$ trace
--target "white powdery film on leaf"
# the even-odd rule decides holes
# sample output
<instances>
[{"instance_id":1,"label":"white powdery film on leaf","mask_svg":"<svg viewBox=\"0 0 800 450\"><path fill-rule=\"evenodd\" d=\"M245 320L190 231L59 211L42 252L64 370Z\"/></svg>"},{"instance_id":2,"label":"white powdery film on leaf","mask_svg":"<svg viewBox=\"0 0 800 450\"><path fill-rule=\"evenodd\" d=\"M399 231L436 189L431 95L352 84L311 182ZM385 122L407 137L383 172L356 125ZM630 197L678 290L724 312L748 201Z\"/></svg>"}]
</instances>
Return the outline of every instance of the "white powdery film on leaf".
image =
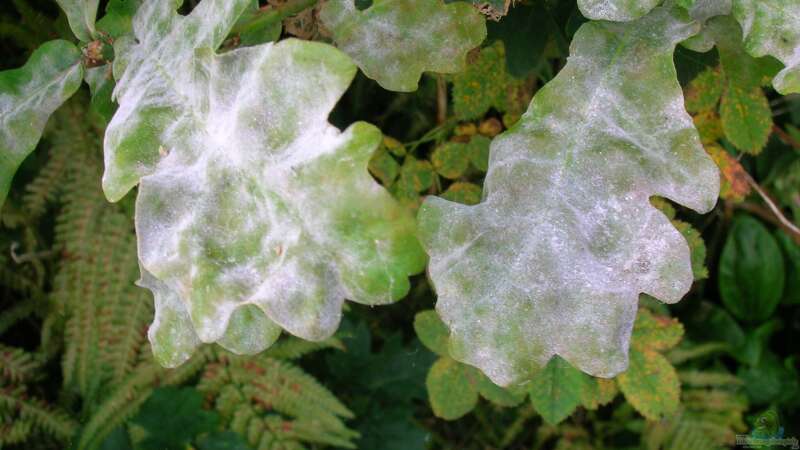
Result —
<instances>
[{"instance_id":1,"label":"white powdery film on leaf","mask_svg":"<svg viewBox=\"0 0 800 450\"><path fill-rule=\"evenodd\" d=\"M304 339L323 340L337 329L344 298L368 304L391 303L408 293L408 276L423 269L426 257L415 237L415 221L367 172L368 161L382 139L379 129L360 121L342 132L327 122L328 115L355 75L357 69L347 56L330 45L289 39L282 42L238 49L218 56L213 51L247 2L204 0L185 18L153 2L143 5L134 20L135 40L119 46L123 51L115 67L119 80L116 91L119 107L106 132L104 188L109 199L117 199L139 181L135 220L143 285L155 294L156 317L149 334L157 361L173 367L185 361L200 342L215 342L237 353L256 353L271 345L283 329Z\"/></svg>"},{"instance_id":2,"label":"white powdery film on leaf","mask_svg":"<svg viewBox=\"0 0 800 450\"><path fill-rule=\"evenodd\" d=\"M0 72L0 207L3 205L14 175L26 157L33 151L41 136L50 115L80 87L83 75L80 52L72 43L61 40L46 42L34 52L23 67Z\"/></svg>"},{"instance_id":3,"label":"white powdery film on leaf","mask_svg":"<svg viewBox=\"0 0 800 450\"><path fill-rule=\"evenodd\" d=\"M457 2L446 4L441 0L375 0L369 8L360 11L355 7L354 0L328 0L321 11L320 17L325 27L329 29L336 45L350 56L367 76L375 80L385 89L403 92L415 91L422 73L426 71L441 73L455 73L461 71L465 65L467 52L478 46L486 37L485 20L479 12L467 3Z\"/></svg>"},{"instance_id":4,"label":"white powdery film on leaf","mask_svg":"<svg viewBox=\"0 0 800 450\"><path fill-rule=\"evenodd\" d=\"M585 17L594 20L600 20L617 21L621 22L634 20L643 16L649 12L661 2L661 0L578 0L578 5L581 12Z\"/></svg>"},{"instance_id":5,"label":"white powdery film on leaf","mask_svg":"<svg viewBox=\"0 0 800 450\"><path fill-rule=\"evenodd\" d=\"M800 0L734 0L733 9L734 15L742 27L746 50L752 55L758 57L770 55L780 60L786 67L773 79L773 85L778 92L785 95L796 93L800 93Z\"/></svg>"},{"instance_id":6,"label":"white powdery film on leaf","mask_svg":"<svg viewBox=\"0 0 800 450\"><path fill-rule=\"evenodd\" d=\"M672 59L675 45L698 31L699 26L676 10L660 8L632 23L592 22L583 25L573 39L568 63L556 77L539 91L518 124L493 140L482 204L467 206L429 196L418 214L421 239L430 256L429 274L439 297L436 309L450 329L450 350L452 357L482 369L496 384L505 385L526 381L554 355L559 355L578 368L594 376L613 377L627 368L630 335L636 314L639 294L643 292L667 302L676 302L690 289L692 275L688 244L667 218L648 202L653 195L666 197L701 212L709 211L716 202L719 186L718 170L703 149L690 117L686 112Z\"/></svg>"}]
</instances>

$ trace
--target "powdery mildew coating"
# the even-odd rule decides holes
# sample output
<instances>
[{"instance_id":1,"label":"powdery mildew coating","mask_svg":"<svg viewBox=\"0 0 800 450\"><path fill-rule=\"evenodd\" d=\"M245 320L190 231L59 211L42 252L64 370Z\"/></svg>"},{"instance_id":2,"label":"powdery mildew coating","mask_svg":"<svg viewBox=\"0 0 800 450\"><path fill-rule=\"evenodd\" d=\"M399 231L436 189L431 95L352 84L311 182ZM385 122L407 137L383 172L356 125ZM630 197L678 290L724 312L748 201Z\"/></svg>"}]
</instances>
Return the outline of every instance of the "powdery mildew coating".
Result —
<instances>
[{"instance_id":1,"label":"powdery mildew coating","mask_svg":"<svg viewBox=\"0 0 800 450\"><path fill-rule=\"evenodd\" d=\"M184 19L158 1L144 3L133 22L138 42L126 48L116 91L120 106L107 131L104 186L110 199L117 199L141 178L136 208L136 225L143 286L150 288L155 295L156 317L148 333L157 360L168 367L182 363L200 342L216 342L237 353L256 353L273 343L282 329L308 340L328 338L337 328L344 298L368 304L385 304L404 296L409 287L408 275L422 270L426 258L416 239L413 219L367 174L367 161L382 139L379 129L359 121L342 133L326 121L328 115L355 75L356 67L343 53L328 45L291 39L216 55L214 50L248 1L204 0Z\"/></svg>"},{"instance_id":2,"label":"powdery mildew coating","mask_svg":"<svg viewBox=\"0 0 800 450\"><path fill-rule=\"evenodd\" d=\"M768 55L776 57L786 66L773 80L773 84L777 91L785 95L793 93L800 93L800 0L735 0L733 8L734 15L742 27L747 51L757 57Z\"/></svg>"},{"instance_id":3,"label":"powdery mildew coating","mask_svg":"<svg viewBox=\"0 0 800 450\"><path fill-rule=\"evenodd\" d=\"M591 22L583 25L573 39L568 63L555 79L541 89L518 124L493 140L482 204L466 206L429 196L418 216L421 239L430 256L429 273L439 298L436 308L450 330L450 352L454 358L482 369L496 384L505 385L526 381L554 355L559 355L578 368L594 376L611 377L627 369L630 336L636 313L639 294L643 292L670 303L678 301L690 288L692 276L688 244L667 218L649 203L649 196L663 196L703 213L714 207L719 189L718 170L703 149L691 119L684 109L682 93L672 60L675 45L698 31L699 26L672 9L658 8L643 18L631 23Z\"/></svg>"},{"instance_id":4,"label":"powdery mildew coating","mask_svg":"<svg viewBox=\"0 0 800 450\"><path fill-rule=\"evenodd\" d=\"M50 115L80 87L83 74L80 51L71 43L61 40L46 42L34 52L23 67L16 69L0 72L0 207L3 204L16 170L23 161L34 149L41 136Z\"/></svg>"},{"instance_id":5,"label":"powdery mildew coating","mask_svg":"<svg viewBox=\"0 0 800 450\"><path fill-rule=\"evenodd\" d=\"M319 15L325 27L330 30L336 45L350 56L367 76L375 80L383 87L391 91L410 92L416 90L422 73L426 71L441 73L456 73L464 68L467 52L479 45L487 37L484 17L467 3L457 2L446 4L441 0L375 0L369 8L360 12L355 6L354 0L327 0Z\"/></svg>"},{"instance_id":6,"label":"powdery mildew coating","mask_svg":"<svg viewBox=\"0 0 800 450\"><path fill-rule=\"evenodd\" d=\"M638 19L646 14L659 4L663 0L578 0L578 5L581 12L584 16L592 20L627 21Z\"/></svg>"}]
</instances>

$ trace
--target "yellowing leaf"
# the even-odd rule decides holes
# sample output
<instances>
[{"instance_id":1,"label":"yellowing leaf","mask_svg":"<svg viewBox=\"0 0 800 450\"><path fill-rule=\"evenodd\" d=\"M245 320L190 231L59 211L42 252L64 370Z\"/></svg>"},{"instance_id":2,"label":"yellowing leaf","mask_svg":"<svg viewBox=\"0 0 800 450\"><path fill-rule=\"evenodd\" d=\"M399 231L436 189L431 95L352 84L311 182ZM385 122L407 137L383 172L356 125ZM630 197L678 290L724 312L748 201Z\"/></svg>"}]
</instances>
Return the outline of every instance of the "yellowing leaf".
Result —
<instances>
[{"instance_id":1,"label":"yellowing leaf","mask_svg":"<svg viewBox=\"0 0 800 450\"><path fill-rule=\"evenodd\" d=\"M470 412L478 402L478 391L470 374L474 369L443 356L433 364L426 378L426 384L432 409L436 416L449 420L455 420Z\"/></svg>"},{"instance_id":2,"label":"yellowing leaf","mask_svg":"<svg viewBox=\"0 0 800 450\"><path fill-rule=\"evenodd\" d=\"M471 6L463 2L445 3L441 0L374 0L369 8L359 12L353 0L327 0L320 13L321 22L331 31L335 44L351 57L366 75L388 90L407 92L416 90L421 74L426 71L442 73L455 73L463 69L467 52L480 44L486 37L485 19Z\"/></svg>"},{"instance_id":3,"label":"yellowing leaf","mask_svg":"<svg viewBox=\"0 0 800 450\"><path fill-rule=\"evenodd\" d=\"M457 118L464 120L469 120L481 118L492 108L500 112L511 111L517 113L521 113L527 105L527 99L518 99L519 94L524 88L524 81L517 80L506 72L505 63L505 53L501 42L496 42L494 45L480 49L477 57L467 65L466 69L453 76L453 89L452 93L454 113Z\"/></svg>"},{"instance_id":4,"label":"yellowing leaf","mask_svg":"<svg viewBox=\"0 0 800 450\"><path fill-rule=\"evenodd\" d=\"M480 203L481 199L481 190L480 186L466 182L456 182L449 186L445 192L440 196L443 198L455 202L467 205L472 205Z\"/></svg>"},{"instance_id":5,"label":"yellowing leaf","mask_svg":"<svg viewBox=\"0 0 800 450\"><path fill-rule=\"evenodd\" d=\"M724 79L720 69L717 67L707 69L702 72L690 82L684 94L686 109L691 113L696 113L709 110L715 110L723 90L723 83Z\"/></svg>"},{"instance_id":6,"label":"yellowing leaf","mask_svg":"<svg viewBox=\"0 0 800 450\"><path fill-rule=\"evenodd\" d=\"M735 146L742 151L753 154L758 154L766 145L773 127L772 115L768 101L761 87L757 85L746 89L730 82L721 101L720 113L721 125L727 139Z\"/></svg>"},{"instance_id":7,"label":"yellowing leaf","mask_svg":"<svg viewBox=\"0 0 800 450\"><path fill-rule=\"evenodd\" d=\"M659 7L642 19L623 25L607 22L584 23L572 40L570 59L560 73L536 94L529 109L515 126L493 139L482 204L467 206L428 196L418 215L421 239L430 256L429 274L438 295L437 311L450 330L452 358L480 368L494 383L505 386L529 380L557 354L581 371L597 376L612 377L627 368L629 336L634 323L639 295L642 291L669 303L678 301L688 291L693 279L689 245L664 215L649 203L650 196L660 195L701 212L709 211L716 203L719 189L718 169L705 152L686 110L672 61L675 44L698 31L698 24L685 19L685 12Z\"/></svg>"},{"instance_id":8,"label":"yellowing leaf","mask_svg":"<svg viewBox=\"0 0 800 450\"><path fill-rule=\"evenodd\" d=\"M434 168L439 174L446 178L452 179L456 179L463 175L469 165L469 161L467 151L467 144L456 142L446 142L435 149L430 158Z\"/></svg>"},{"instance_id":9,"label":"yellowing leaf","mask_svg":"<svg viewBox=\"0 0 800 450\"><path fill-rule=\"evenodd\" d=\"M680 396L680 383L676 371L668 361L660 354L654 351L642 351L633 349L630 356L630 364L626 372L620 374L617 379L620 389L629 403L645 417L651 420L658 420L675 412L679 406Z\"/></svg>"},{"instance_id":10,"label":"yellowing leaf","mask_svg":"<svg viewBox=\"0 0 800 450\"><path fill-rule=\"evenodd\" d=\"M751 189L747 179L748 175L737 159L732 156L722 148L716 145L705 146L707 151L719 168L722 178L720 197L724 199L740 202L750 193Z\"/></svg>"},{"instance_id":11,"label":"yellowing leaf","mask_svg":"<svg viewBox=\"0 0 800 450\"><path fill-rule=\"evenodd\" d=\"M663 316L656 316L646 308L640 308L636 320L632 336L632 344L634 348L644 351L647 350L656 350L660 351L667 350L675 346L679 342L683 335L683 327L677 319Z\"/></svg>"}]
</instances>

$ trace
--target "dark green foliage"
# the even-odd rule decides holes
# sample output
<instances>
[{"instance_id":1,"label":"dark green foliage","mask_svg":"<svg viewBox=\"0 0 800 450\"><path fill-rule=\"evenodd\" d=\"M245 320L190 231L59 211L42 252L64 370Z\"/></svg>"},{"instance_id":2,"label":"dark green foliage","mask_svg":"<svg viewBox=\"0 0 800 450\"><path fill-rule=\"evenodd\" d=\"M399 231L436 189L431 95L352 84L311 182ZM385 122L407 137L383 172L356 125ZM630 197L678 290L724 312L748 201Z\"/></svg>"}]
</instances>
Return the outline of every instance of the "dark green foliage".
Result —
<instances>
[{"instance_id":1,"label":"dark green foliage","mask_svg":"<svg viewBox=\"0 0 800 450\"><path fill-rule=\"evenodd\" d=\"M722 300L734 316L744 321L759 322L769 318L782 298L785 278L783 258L776 240L760 222L748 216L741 216L735 221L723 250L720 261L719 284Z\"/></svg>"},{"instance_id":2,"label":"dark green foliage","mask_svg":"<svg viewBox=\"0 0 800 450\"><path fill-rule=\"evenodd\" d=\"M0 218L0 449L219 450L356 448L367 450L601 449L700 450L732 447L738 434L800 437L800 238L786 223L800 223L800 99L775 93L768 82L781 67L774 58L755 58L728 32L714 51L699 53L679 47L674 56L687 110L723 176L723 192L716 210L702 217L659 197L652 200L687 241L695 284L682 302L667 306L644 294L632 336L628 371L611 380L588 376L557 355L528 383L502 389L474 367L455 361L449 354L447 327L433 310L436 296L424 275L414 277L408 299L376 309L351 305L336 336L316 343L285 335L263 353L245 358L208 345L178 369L164 369L153 360L146 332L153 318L153 297L134 283L140 277L133 217L135 193L112 205L101 192L103 128L115 110L111 64L93 68L86 87L54 114L37 149L19 167ZM413 213L429 194L471 206L481 201L493 138L516 123L536 92L564 66L571 37L585 20L573 1L473 1L489 18L487 40L468 56L466 71L450 75L425 74L416 93L392 93L360 74L330 117L342 129L361 119L377 125L387 135L369 163L369 172ZM51 2L14 0L0 4L0 70L21 66L33 50L52 38L72 39L66 19ZM102 1L97 29L115 40L129 31L137 0ZM220 52L299 33L288 21L273 20L268 27L231 33ZM243 21L259 20L265 10L283 20L282 1L269 0L250 10ZM310 7L291 20L306 23L312 40L327 39ZM186 14L199 2L184 2L181 12ZM373 3L357 0L359 10Z\"/></svg>"}]
</instances>

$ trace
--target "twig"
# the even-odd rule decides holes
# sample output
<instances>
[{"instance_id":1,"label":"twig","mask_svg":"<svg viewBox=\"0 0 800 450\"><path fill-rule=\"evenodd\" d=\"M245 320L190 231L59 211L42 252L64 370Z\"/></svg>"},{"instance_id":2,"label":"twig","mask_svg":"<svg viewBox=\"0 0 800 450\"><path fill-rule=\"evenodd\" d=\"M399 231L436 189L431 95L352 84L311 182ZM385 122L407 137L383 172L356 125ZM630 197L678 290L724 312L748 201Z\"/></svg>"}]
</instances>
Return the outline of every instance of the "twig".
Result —
<instances>
[{"instance_id":1,"label":"twig","mask_svg":"<svg viewBox=\"0 0 800 450\"><path fill-rule=\"evenodd\" d=\"M761 197L766 204L772 214L767 213L763 208L758 208L757 205L747 204L742 204L741 207L747 209L776 224L789 234L799 245L800 243L800 228L786 218L778 206L773 201L766 191L746 172L744 172L748 183Z\"/></svg>"},{"instance_id":2,"label":"twig","mask_svg":"<svg viewBox=\"0 0 800 450\"><path fill-rule=\"evenodd\" d=\"M800 143L789 134L777 125L773 125L773 131L779 138L782 141L787 145L791 146L796 150L800 151Z\"/></svg>"},{"instance_id":3,"label":"twig","mask_svg":"<svg viewBox=\"0 0 800 450\"><path fill-rule=\"evenodd\" d=\"M443 75L439 74L437 76L437 123L441 124L445 122L447 118L447 105L448 101L447 94L447 85Z\"/></svg>"}]
</instances>

